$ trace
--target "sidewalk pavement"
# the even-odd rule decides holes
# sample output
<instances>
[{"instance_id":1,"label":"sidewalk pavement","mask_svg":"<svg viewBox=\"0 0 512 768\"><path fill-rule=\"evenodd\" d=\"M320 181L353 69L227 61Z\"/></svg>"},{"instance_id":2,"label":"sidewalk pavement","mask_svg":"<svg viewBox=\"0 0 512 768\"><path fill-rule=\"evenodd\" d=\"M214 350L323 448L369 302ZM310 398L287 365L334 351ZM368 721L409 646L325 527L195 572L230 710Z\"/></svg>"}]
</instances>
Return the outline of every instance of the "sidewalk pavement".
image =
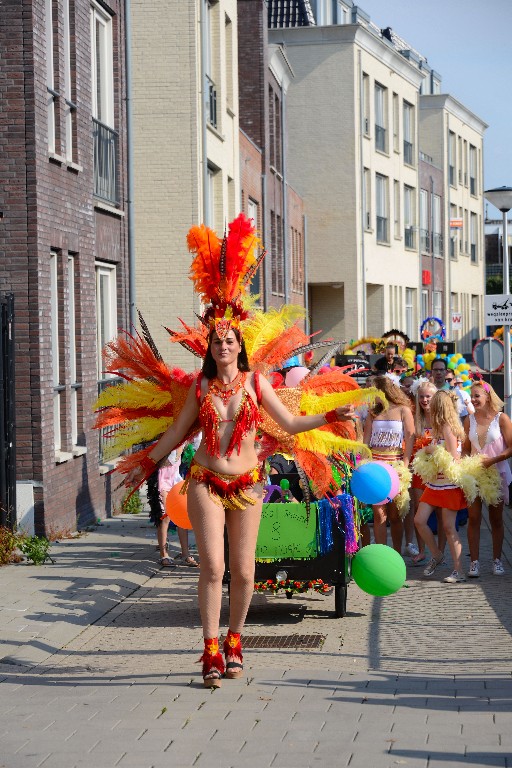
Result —
<instances>
[{"instance_id":1,"label":"sidewalk pavement","mask_svg":"<svg viewBox=\"0 0 512 768\"><path fill-rule=\"evenodd\" d=\"M430 580L422 579L422 568L408 567L407 586L388 598L372 598L352 583L348 591L348 615L342 619L334 619L334 597L308 593L291 600L255 594L244 636L321 635L318 649L248 649L243 680L224 681L221 690L204 690L200 676L201 633L196 596L197 569L160 569L154 529L145 516L110 519L84 537L53 545L51 552L57 563L42 566L16 565L0 568L0 767L89 768L209 767L230 768L298 768L314 766L458 768L464 766L512 766L512 533L508 508L504 577L491 576L490 532L485 524L482 530L482 578L455 585L442 584L447 568ZM227 621L227 595L222 610L223 629Z\"/></svg>"}]
</instances>

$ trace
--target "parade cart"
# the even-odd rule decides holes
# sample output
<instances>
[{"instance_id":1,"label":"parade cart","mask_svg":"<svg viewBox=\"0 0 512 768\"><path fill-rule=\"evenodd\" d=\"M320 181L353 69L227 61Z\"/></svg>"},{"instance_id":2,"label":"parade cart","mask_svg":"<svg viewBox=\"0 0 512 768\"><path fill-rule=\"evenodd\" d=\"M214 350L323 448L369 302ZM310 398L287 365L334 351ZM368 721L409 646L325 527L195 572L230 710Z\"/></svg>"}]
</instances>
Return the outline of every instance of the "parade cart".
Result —
<instances>
[{"instance_id":1,"label":"parade cart","mask_svg":"<svg viewBox=\"0 0 512 768\"><path fill-rule=\"evenodd\" d=\"M346 613L348 576L348 560L345 554L345 540L344 525L337 522L336 511L327 500L312 502L308 511L305 503L278 501L264 503L256 550L255 587L259 593L274 594L281 589L290 600L295 594L313 589L320 593L334 589L336 617L343 617ZM226 570L224 579L229 588L229 554L226 536Z\"/></svg>"}]
</instances>

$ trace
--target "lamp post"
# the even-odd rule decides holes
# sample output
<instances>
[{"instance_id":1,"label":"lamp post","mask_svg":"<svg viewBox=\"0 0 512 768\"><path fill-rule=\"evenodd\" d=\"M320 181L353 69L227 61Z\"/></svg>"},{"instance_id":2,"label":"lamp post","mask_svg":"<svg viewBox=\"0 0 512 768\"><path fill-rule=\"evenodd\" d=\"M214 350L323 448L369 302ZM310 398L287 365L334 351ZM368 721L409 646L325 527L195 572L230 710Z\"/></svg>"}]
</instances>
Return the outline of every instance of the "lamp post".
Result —
<instances>
[{"instance_id":1,"label":"lamp post","mask_svg":"<svg viewBox=\"0 0 512 768\"><path fill-rule=\"evenodd\" d=\"M503 294L510 294L508 245L507 215L512 207L512 187L503 187L484 191L484 196L488 201L502 212L503 218L503 234L502 238L503 256ZM504 345L504 388L505 412L510 418L512 409L511 396L511 368L510 325L504 325L503 343Z\"/></svg>"}]
</instances>

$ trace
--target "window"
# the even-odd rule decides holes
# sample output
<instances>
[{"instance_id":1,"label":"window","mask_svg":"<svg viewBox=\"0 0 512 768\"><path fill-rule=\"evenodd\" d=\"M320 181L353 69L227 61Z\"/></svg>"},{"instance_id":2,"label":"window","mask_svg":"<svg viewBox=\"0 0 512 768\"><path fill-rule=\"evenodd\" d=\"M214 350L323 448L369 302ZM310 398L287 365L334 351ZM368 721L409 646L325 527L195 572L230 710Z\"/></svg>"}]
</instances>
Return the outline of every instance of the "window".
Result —
<instances>
[{"instance_id":1,"label":"window","mask_svg":"<svg viewBox=\"0 0 512 768\"><path fill-rule=\"evenodd\" d=\"M248 217L253 220L254 225L257 230L259 229L259 208L258 203L249 198L248 203ZM250 293L256 295L260 295L262 290L261 279L261 269L258 269L250 284Z\"/></svg>"},{"instance_id":2,"label":"window","mask_svg":"<svg viewBox=\"0 0 512 768\"><path fill-rule=\"evenodd\" d=\"M215 203L216 183L216 178L218 171L208 164L207 171L207 177L206 181L207 185L207 196L205 216L205 221L208 226L214 229L216 228L216 221L215 217L216 209Z\"/></svg>"},{"instance_id":3,"label":"window","mask_svg":"<svg viewBox=\"0 0 512 768\"><path fill-rule=\"evenodd\" d=\"M363 109L363 132L365 136L370 136L370 94L369 77L367 73L363 73L362 80L362 87L363 95L362 93Z\"/></svg>"},{"instance_id":4,"label":"window","mask_svg":"<svg viewBox=\"0 0 512 768\"><path fill-rule=\"evenodd\" d=\"M459 135L458 140L458 181L461 186L463 183L463 142L461 137Z\"/></svg>"},{"instance_id":5,"label":"window","mask_svg":"<svg viewBox=\"0 0 512 768\"><path fill-rule=\"evenodd\" d=\"M60 452L62 445L61 418L61 401L63 388L60 379L60 331L61 309L59 298L59 273L58 254L52 251L50 255L50 288L51 310L51 353L52 371L53 405L54 443L55 452Z\"/></svg>"},{"instance_id":6,"label":"window","mask_svg":"<svg viewBox=\"0 0 512 768\"><path fill-rule=\"evenodd\" d=\"M316 5L316 22L317 26L324 26L333 24L333 9L332 0L317 0Z\"/></svg>"},{"instance_id":7,"label":"window","mask_svg":"<svg viewBox=\"0 0 512 768\"><path fill-rule=\"evenodd\" d=\"M72 57L74 61L74 36L75 32L74 25L74 0L63 0L63 45L64 67L64 97L65 109L64 113L65 123L65 156L68 161L73 161L75 157L76 108L73 100L74 84L73 80L74 74L74 67L72 67Z\"/></svg>"},{"instance_id":8,"label":"window","mask_svg":"<svg viewBox=\"0 0 512 768\"><path fill-rule=\"evenodd\" d=\"M72 445L76 447L78 440L78 391L79 385L77 381L77 363L76 334L77 320L75 294L75 256L69 253L67 263L68 297L69 314L68 323L68 340L70 367L69 373L71 382L70 403L71 427L71 437Z\"/></svg>"},{"instance_id":9,"label":"window","mask_svg":"<svg viewBox=\"0 0 512 768\"><path fill-rule=\"evenodd\" d=\"M479 330L479 299L478 295L471 295L471 334L473 339L478 339L480 335Z\"/></svg>"},{"instance_id":10,"label":"window","mask_svg":"<svg viewBox=\"0 0 512 768\"><path fill-rule=\"evenodd\" d=\"M400 150L399 123L400 119L399 110L399 97L397 93L393 93L393 147L395 152L399 152Z\"/></svg>"},{"instance_id":11,"label":"window","mask_svg":"<svg viewBox=\"0 0 512 768\"><path fill-rule=\"evenodd\" d=\"M291 237L292 263L292 291L299 294L303 294L304 290L303 260L302 247L302 233L298 230L292 227L290 228Z\"/></svg>"},{"instance_id":12,"label":"window","mask_svg":"<svg viewBox=\"0 0 512 768\"><path fill-rule=\"evenodd\" d=\"M101 380L107 377L103 372L102 351L106 343L114 339L117 334L117 298L116 267L105 263L96 262L96 311L97 333L97 379Z\"/></svg>"},{"instance_id":13,"label":"window","mask_svg":"<svg viewBox=\"0 0 512 768\"><path fill-rule=\"evenodd\" d=\"M97 5L93 5L91 9L92 90L93 141L94 157L94 195L115 205L119 202L117 177L118 151L118 135L114 128L114 97L112 27L112 18Z\"/></svg>"},{"instance_id":14,"label":"window","mask_svg":"<svg viewBox=\"0 0 512 768\"><path fill-rule=\"evenodd\" d=\"M468 187L468 144L465 139L463 142L463 166L464 182L464 186Z\"/></svg>"},{"instance_id":15,"label":"window","mask_svg":"<svg viewBox=\"0 0 512 768\"><path fill-rule=\"evenodd\" d=\"M403 123L404 139L403 143L404 149L404 162L409 165L414 165L414 107L404 100L403 107Z\"/></svg>"},{"instance_id":16,"label":"window","mask_svg":"<svg viewBox=\"0 0 512 768\"><path fill-rule=\"evenodd\" d=\"M364 221L364 228L367 230L371 230L371 180L370 171L368 168L364 168L363 179L363 199Z\"/></svg>"},{"instance_id":17,"label":"window","mask_svg":"<svg viewBox=\"0 0 512 768\"><path fill-rule=\"evenodd\" d=\"M271 211L271 276L272 294L279 296L284 296L285 291L284 280L284 256L283 252L282 221L280 216Z\"/></svg>"},{"instance_id":18,"label":"window","mask_svg":"<svg viewBox=\"0 0 512 768\"><path fill-rule=\"evenodd\" d=\"M457 245L457 230L454 228L450 228L450 257L454 259L457 257L456 249ZM451 203L450 208L450 219L452 220L457 218L457 207Z\"/></svg>"},{"instance_id":19,"label":"window","mask_svg":"<svg viewBox=\"0 0 512 768\"><path fill-rule=\"evenodd\" d=\"M464 246L464 232L465 228L464 213L463 208L459 206L459 218L462 222L462 226L459 230L459 253L461 254L465 253Z\"/></svg>"},{"instance_id":20,"label":"window","mask_svg":"<svg viewBox=\"0 0 512 768\"><path fill-rule=\"evenodd\" d=\"M45 22L46 44L46 63L47 85L47 116L48 138L48 149L50 153L54 153L56 149L56 130L57 124L56 115L57 99L59 95L55 89L55 80L54 41L53 39L54 31L52 0L46 0L45 5Z\"/></svg>"},{"instance_id":21,"label":"window","mask_svg":"<svg viewBox=\"0 0 512 768\"><path fill-rule=\"evenodd\" d=\"M476 196L477 194L477 152L476 147L470 145L469 151L470 155L470 194Z\"/></svg>"},{"instance_id":22,"label":"window","mask_svg":"<svg viewBox=\"0 0 512 768\"><path fill-rule=\"evenodd\" d=\"M387 133L386 129L387 123L387 89L375 82L375 145L376 149L382 152L387 152Z\"/></svg>"},{"instance_id":23,"label":"window","mask_svg":"<svg viewBox=\"0 0 512 768\"><path fill-rule=\"evenodd\" d=\"M420 249L422 253L430 253L429 222L428 197L428 191L424 189L420 189L419 210L419 222Z\"/></svg>"},{"instance_id":24,"label":"window","mask_svg":"<svg viewBox=\"0 0 512 768\"><path fill-rule=\"evenodd\" d=\"M435 256L442 256L443 251L442 246L441 219L441 199L439 195L433 194L432 199L432 224L433 252Z\"/></svg>"},{"instance_id":25,"label":"window","mask_svg":"<svg viewBox=\"0 0 512 768\"><path fill-rule=\"evenodd\" d=\"M443 317L442 306L442 295L441 291L433 291L433 317Z\"/></svg>"},{"instance_id":26,"label":"window","mask_svg":"<svg viewBox=\"0 0 512 768\"><path fill-rule=\"evenodd\" d=\"M384 243L389 243L388 220L388 178L376 173L376 236L377 242Z\"/></svg>"},{"instance_id":27,"label":"window","mask_svg":"<svg viewBox=\"0 0 512 768\"><path fill-rule=\"evenodd\" d=\"M466 208L464 211L464 246L465 244L464 252L469 255L469 234L470 236L469 227L469 213Z\"/></svg>"},{"instance_id":28,"label":"window","mask_svg":"<svg viewBox=\"0 0 512 768\"><path fill-rule=\"evenodd\" d=\"M411 249L415 249L415 189L406 185L404 188L404 237L405 247Z\"/></svg>"},{"instance_id":29,"label":"window","mask_svg":"<svg viewBox=\"0 0 512 768\"><path fill-rule=\"evenodd\" d=\"M449 130L448 151L449 175L449 185L456 187L456 141L455 133Z\"/></svg>"},{"instance_id":30,"label":"window","mask_svg":"<svg viewBox=\"0 0 512 768\"><path fill-rule=\"evenodd\" d=\"M478 259L477 244L477 233L478 229L477 224L477 214L471 212L470 217L470 254L472 263L477 263Z\"/></svg>"},{"instance_id":31,"label":"window","mask_svg":"<svg viewBox=\"0 0 512 768\"><path fill-rule=\"evenodd\" d=\"M394 235L395 239L400 239L401 237L400 195L400 182L394 179Z\"/></svg>"},{"instance_id":32,"label":"window","mask_svg":"<svg viewBox=\"0 0 512 768\"><path fill-rule=\"evenodd\" d=\"M422 289L421 294L421 318L422 322L428 317L430 316L429 305L429 293L427 289Z\"/></svg>"},{"instance_id":33,"label":"window","mask_svg":"<svg viewBox=\"0 0 512 768\"><path fill-rule=\"evenodd\" d=\"M270 134L269 138L270 142L270 166L280 173L281 171L281 102L278 94L269 85L269 124Z\"/></svg>"},{"instance_id":34,"label":"window","mask_svg":"<svg viewBox=\"0 0 512 768\"><path fill-rule=\"evenodd\" d=\"M414 312L414 295L415 291L411 288L405 288L405 332L410 338L414 338L415 333Z\"/></svg>"}]
</instances>

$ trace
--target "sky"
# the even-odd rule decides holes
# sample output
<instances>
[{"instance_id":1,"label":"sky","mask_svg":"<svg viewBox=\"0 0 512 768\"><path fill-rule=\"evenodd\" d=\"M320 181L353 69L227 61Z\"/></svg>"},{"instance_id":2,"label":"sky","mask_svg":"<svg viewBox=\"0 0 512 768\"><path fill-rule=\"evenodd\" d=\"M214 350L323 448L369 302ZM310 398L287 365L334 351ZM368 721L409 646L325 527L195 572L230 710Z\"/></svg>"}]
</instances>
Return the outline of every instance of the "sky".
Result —
<instances>
[{"instance_id":1,"label":"sky","mask_svg":"<svg viewBox=\"0 0 512 768\"><path fill-rule=\"evenodd\" d=\"M358 0L359 7L370 15L372 22L382 29L389 26L427 59L430 66L442 76L442 93L448 93L489 125L484 135L484 189L505 186L512 187L512 0L420 0ZM488 217L501 218L502 214L488 203Z\"/></svg>"}]
</instances>

